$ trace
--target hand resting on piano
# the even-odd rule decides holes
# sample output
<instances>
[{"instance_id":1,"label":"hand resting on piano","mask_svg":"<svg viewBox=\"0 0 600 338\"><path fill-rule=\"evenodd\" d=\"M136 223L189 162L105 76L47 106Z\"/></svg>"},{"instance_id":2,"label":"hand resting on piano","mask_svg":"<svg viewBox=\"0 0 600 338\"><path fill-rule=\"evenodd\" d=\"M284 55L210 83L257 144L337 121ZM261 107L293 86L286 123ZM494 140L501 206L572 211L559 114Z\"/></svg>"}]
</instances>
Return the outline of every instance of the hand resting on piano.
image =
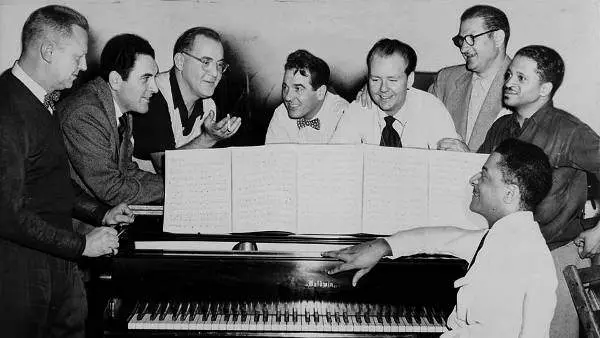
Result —
<instances>
[{"instance_id":1,"label":"hand resting on piano","mask_svg":"<svg viewBox=\"0 0 600 338\"><path fill-rule=\"evenodd\" d=\"M343 262L327 272L330 274L334 274L345 271L357 269L359 270L354 274L352 281L352 285L355 286L362 276L366 274L378 263L381 258L392 254L392 251L388 243L384 239L380 238L367 242L348 247L340 250L323 252L321 256L333 258L343 261Z\"/></svg>"}]
</instances>

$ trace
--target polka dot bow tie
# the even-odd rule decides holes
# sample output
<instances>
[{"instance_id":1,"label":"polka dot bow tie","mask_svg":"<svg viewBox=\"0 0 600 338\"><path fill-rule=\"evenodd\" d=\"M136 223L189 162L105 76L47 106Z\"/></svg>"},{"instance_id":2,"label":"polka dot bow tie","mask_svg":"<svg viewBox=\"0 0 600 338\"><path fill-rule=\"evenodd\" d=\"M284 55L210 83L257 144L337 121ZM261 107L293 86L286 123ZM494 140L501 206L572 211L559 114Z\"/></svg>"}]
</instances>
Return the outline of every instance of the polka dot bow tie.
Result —
<instances>
[{"instance_id":1,"label":"polka dot bow tie","mask_svg":"<svg viewBox=\"0 0 600 338\"><path fill-rule=\"evenodd\" d=\"M320 122L318 118L313 119L311 120L307 120L303 118L301 118L297 120L297 125L299 129L301 129L307 126L309 126L315 129L316 130L320 130Z\"/></svg>"},{"instance_id":2,"label":"polka dot bow tie","mask_svg":"<svg viewBox=\"0 0 600 338\"><path fill-rule=\"evenodd\" d=\"M47 93L44 97L43 105L47 108L52 110L53 112L55 109L55 102L58 101L58 100L60 96L60 92L56 91L54 91L50 93Z\"/></svg>"}]
</instances>

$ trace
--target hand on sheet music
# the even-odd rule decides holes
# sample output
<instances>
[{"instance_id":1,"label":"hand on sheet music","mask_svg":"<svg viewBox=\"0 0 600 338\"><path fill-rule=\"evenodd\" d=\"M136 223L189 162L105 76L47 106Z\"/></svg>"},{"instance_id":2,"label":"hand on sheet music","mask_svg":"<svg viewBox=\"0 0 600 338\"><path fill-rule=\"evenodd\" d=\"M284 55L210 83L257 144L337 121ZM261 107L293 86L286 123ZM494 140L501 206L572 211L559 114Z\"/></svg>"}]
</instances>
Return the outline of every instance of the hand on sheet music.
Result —
<instances>
[{"instance_id":1,"label":"hand on sheet music","mask_svg":"<svg viewBox=\"0 0 600 338\"><path fill-rule=\"evenodd\" d=\"M380 238L375 240L363 243L335 251L322 252L322 256L325 257L335 258L343 262L328 271L328 274L334 274L345 271L358 269L352 280L352 285L355 286L361 277L368 273L379 261L382 257L392 254L391 249L388 243L383 239Z\"/></svg>"},{"instance_id":2,"label":"hand on sheet music","mask_svg":"<svg viewBox=\"0 0 600 338\"><path fill-rule=\"evenodd\" d=\"M579 235L574 241L578 248L578 251L581 258L589 258L600 253L600 222L598 226L597 224L594 228L581 232Z\"/></svg>"},{"instance_id":3,"label":"hand on sheet music","mask_svg":"<svg viewBox=\"0 0 600 338\"><path fill-rule=\"evenodd\" d=\"M118 225L129 224L134 221L134 214L124 202L107 211L102 221L102 225Z\"/></svg>"},{"instance_id":4,"label":"hand on sheet music","mask_svg":"<svg viewBox=\"0 0 600 338\"><path fill-rule=\"evenodd\" d=\"M207 116L204 121L203 126L208 136L212 138L215 142L218 141L229 138L235 134L241 125L241 117L231 117L229 114L218 122L216 120L216 113L212 110Z\"/></svg>"},{"instance_id":5,"label":"hand on sheet music","mask_svg":"<svg viewBox=\"0 0 600 338\"><path fill-rule=\"evenodd\" d=\"M368 87L366 83L358 92L355 100L360 102L361 106L361 107L370 109L373 105L373 102L368 91Z\"/></svg>"},{"instance_id":6,"label":"hand on sheet music","mask_svg":"<svg viewBox=\"0 0 600 338\"><path fill-rule=\"evenodd\" d=\"M86 235L86 243L85 248L83 252L83 256L90 257L96 257L111 254L115 255L118 251L119 244L117 232L114 228L108 227L98 227L93 230Z\"/></svg>"},{"instance_id":7,"label":"hand on sheet music","mask_svg":"<svg viewBox=\"0 0 600 338\"><path fill-rule=\"evenodd\" d=\"M466 152L470 152L469 148L462 140L453 138L443 138L437 142L437 150L451 151Z\"/></svg>"}]
</instances>

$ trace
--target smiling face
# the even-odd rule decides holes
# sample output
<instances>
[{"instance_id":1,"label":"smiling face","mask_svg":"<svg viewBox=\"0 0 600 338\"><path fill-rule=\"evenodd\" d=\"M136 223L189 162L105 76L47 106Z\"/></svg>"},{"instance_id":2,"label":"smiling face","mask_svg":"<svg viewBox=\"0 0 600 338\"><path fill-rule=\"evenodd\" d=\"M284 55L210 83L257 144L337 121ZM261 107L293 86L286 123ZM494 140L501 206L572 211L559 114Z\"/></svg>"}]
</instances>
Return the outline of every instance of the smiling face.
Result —
<instances>
[{"instance_id":1,"label":"smiling face","mask_svg":"<svg viewBox=\"0 0 600 338\"><path fill-rule=\"evenodd\" d=\"M126 80L117 80L114 87L116 96L116 100L123 112L133 111L139 113L146 113L148 109L149 100L152 95L158 91L155 80L155 77L158 71L158 67L153 57L145 54L137 54L134 65ZM120 77L115 71L110 75Z\"/></svg>"},{"instance_id":2,"label":"smiling face","mask_svg":"<svg viewBox=\"0 0 600 338\"><path fill-rule=\"evenodd\" d=\"M182 90L187 90L195 97L204 99L212 96L222 77L222 73L217 68L217 62L224 62L224 52L222 44L220 42L202 35L197 35L190 51L185 51L191 55L180 53L182 60L180 68L184 82ZM203 68L202 62L197 59L211 60L206 69Z\"/></svg>"},{"instance_id":3,"label":"smiling face","mask_svg":"<svg viewBox=\"0 0 600 338\"><path fill-rule=\"evenodd\" d=\"M76 25L72 25L72 33L70 37L59 37L52 54L51 67L52 78L55 79L49 91L56 90L60 90L72 87L74 81L77 77L80 71L85 71L87 68L86 58L88 41L88 33L81 27Z\"/></svg>"},{"instance_id":4,"label":"smiling face","mask_svg":"<svg viewBox=\"0 0 600 338\"><path fill-rule=\"evenodd\" d=\"M547 101L550 93L551 85L549 82L543 82L537 72L537 63L533 60L525 56L517 55L513 60L506 71L503 98L504 102L507 106L515 108L518 111L535 111L541 105Z\"/></svg>"},{"instance_id":5,"label":"smiling face","mask_svg":"<svg viewBox=\"0 0 600 338\"><path fill-rule=\"evenodd\" d=\"M488 158L481 171L470 178L469 183L473 186L472 199L469 206L470 210L483 216L488 222L491 225L504 216L505 212L504 197L506 193L507 185L504 181L502 173L498 164L502 159L502 155L498 153L492 153Z\"/></svg>"},{"instance_id":6,"label":"smiling face","mask_svg":"<svg viewBox=\"0 0 600 338\"><path fill-rule=\"evenodd\" d=\"M283 102L288 112L288 116L292 119L304 118L308 120L312 119L319 111L323 103L325 89L324 86L316 90L312 87L310 74L307 70L289 69L285 71L282 86L282 96Z\"/></svg>"},{"instance_id":7,"label":"smiling face","mask_svg":"<svg viewBox=\"0 0 600 338\"><path fill-rule=\"evenodd\" d=\"M413 73L409 76L404 72L409 63L400 55L395 53L390 56L374 54L370 60L368 80L368 87L369 93L372 99L378 107L389 115L392 116L400 110L406 99L407 88L411 85Z\"/></svg>"},{"instance_id":8,"label":"smiling face","mask_svg":"<svg viewBox=\"0 0 600 338\"><path fill-rule=\"evenodd\" d=\"M501 52L499 47L493 37L494 33L490 33L475 37L473 46L471 46L465 42L460 48L460 51L466 63L466 68L471 71L477 73L483 73L492 67L494 60L498 57ZM477 35L488 30L484 23L483 19L479 17L474 17L461 22L459 32L459 36Z\"/></svg>"}]
</instances>

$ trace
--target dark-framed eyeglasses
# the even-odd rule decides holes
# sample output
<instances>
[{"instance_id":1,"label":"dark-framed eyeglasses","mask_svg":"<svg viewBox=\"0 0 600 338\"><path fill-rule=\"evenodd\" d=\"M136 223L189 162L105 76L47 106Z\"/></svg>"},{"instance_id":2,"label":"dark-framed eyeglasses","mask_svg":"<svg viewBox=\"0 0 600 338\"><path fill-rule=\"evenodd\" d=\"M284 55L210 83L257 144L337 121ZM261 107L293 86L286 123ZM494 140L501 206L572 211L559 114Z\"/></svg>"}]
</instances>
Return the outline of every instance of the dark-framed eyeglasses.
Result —
<instances>
[{"instance_id":1,"label":"dark-framed eyeglasses","mask_svg":"<svg viewBox=\"0 0 600 338\"><path fill-rule=\"evenodd\" d=\"M216 63L216 68L218 72L222 74L226 72L229 67L229 64L224 61L216 61L213 59L209 57L197 57L185 51L182 51L182 53L200 62L202 69L206 71L208 70L213 62Z\"/></svg>"},{"instance_id":2,"label":"dark-framed eyeglasses","mask_svg":"<svg viewBox=\"0 0 600 338\"><path fill-rule=\"evenodd\" d=\"M476 38L485 34L499 30L500 29L493 29L474 35L470 35L470 34L463 37L464 36L457 35L452 38L453 43L456 47L461 48L464 42L465 43L466 42L469 46L473 46L475 42L475 38Z\"/></svg>"}]
</instances>

